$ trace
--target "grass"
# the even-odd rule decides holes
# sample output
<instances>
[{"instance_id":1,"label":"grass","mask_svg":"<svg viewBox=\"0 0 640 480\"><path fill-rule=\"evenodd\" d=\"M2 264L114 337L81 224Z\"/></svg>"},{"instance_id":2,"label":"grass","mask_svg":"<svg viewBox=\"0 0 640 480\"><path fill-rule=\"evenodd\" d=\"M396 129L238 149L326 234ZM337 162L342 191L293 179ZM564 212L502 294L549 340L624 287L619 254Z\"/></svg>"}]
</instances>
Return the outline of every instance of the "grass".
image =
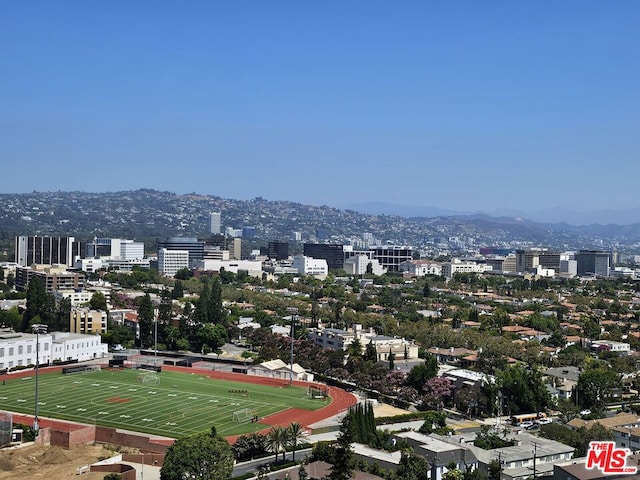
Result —
<instances>
[{"instance_id":1,"label":"grass","mask_svg":"<svg viewBox=\"0 0 640 480\"><path fill-rule=\"evenodd\" d=\"M122 368L122 370L72 374L48 373L39 375L39 416L112 427L175 438L207 430L214 425L220 435L227 436L254 432L269 427L259 422L252 423L249 419L239 422L233 420L233 412L248 409L260 418L292 407L309 410L314 410L326 405L321 401L308 398L306 388L294 386L278 387L211 379L202 374L191 374L175 372L158 372L159 385L139 382L140 371ZM0 409L33 415L35 402L35 376L8 380L0 388ZM248 391L248 395L231 392L238 390Z\"/></svg>"}]
</instances>

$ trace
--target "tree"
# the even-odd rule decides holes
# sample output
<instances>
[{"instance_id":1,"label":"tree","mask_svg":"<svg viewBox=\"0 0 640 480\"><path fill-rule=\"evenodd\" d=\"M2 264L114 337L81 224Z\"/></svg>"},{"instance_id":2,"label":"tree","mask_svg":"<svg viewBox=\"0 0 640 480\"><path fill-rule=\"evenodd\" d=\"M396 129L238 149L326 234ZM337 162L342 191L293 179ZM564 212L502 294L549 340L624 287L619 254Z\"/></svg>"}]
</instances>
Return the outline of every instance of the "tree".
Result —
<instances>
[{"instance_id":1,"label":"tree","mask_svg":"<svg viewBox=\"0 0 640 480\"><path fill-rule=\"evenodd\" d=\"M433 411L429 411L425 413L423 425L419 429L419 433L430 434L437 430L446 426L446 414L441 412Z\"/></svg>"},{"instance_id":2,"label":"tree","mask_svg":"<svg viewBox=\"0 0 640 480\"><path fill-rule=\"evenodd\" d=\"M100 310L106 312L108 309L107 301L106 297L103 293L99 292L95 292L92 296L89 302L90 308L94 310Z\"/></svg>"},{"instance_id":3,"label":"tree","mask_svg":"<svg viewBox=\"0 0 640 480\"><path fill-rule=\"evenodd\" d=\"M601 408L604 404L607 398L611 396L614 389L621 387L621 381L618 373L600 364L595 365L586 369L580 374L576 387L576 392L578 396L578 404L587 408Z\"/></svg>"},{"instance_id":4,"label":"tree","mask_svg":"<svg viewBox=\"0 0 640 480\"><path fill-rule=\"evenodd\" d=\"M52 331L69 331L70 325L69 321L72 307L71 304L71 300L68 298L62 298L58 304L55 311L55 316L53 321L50 326Z\"/></svg>"},{"instance_id":5,"label":"tree","mask_svg":"<svg viewBox=\"0 0 640 480\"><path fill-rule=\"evenodd\" d=\"M35 317L39 317L39 322L50 325L54 315L55 307L55 301L52 295L47 294L44 280L39 276L34 275L29 281L27 289L26 300L26 309L23 315L22 330L25 332L30 331L30 327Z\"/></svg>"},{"instance_id":6,"label":"tree","mask_svg":"<svg viewBox=\"0 0 640 480\"><path fill-rule=\"evenodd\" d=\"M225 321L225 315L222 303L222 288L220 280L218 277L214 277L210 289L209 293L207 309L209 321L210 321L216 324L223 324Z\"/></svg>"},{"instance_id":7,"label":"tree","mask_svg":"<svg viewBox=\"0 0 640 480\"><path fill-rule=\"evenodd\" d=\"M377 361L377 351L375 345L373 344L373 340L370 340L368 344L367 344L365 348L365 352L363 356L363 360L368 361L373 361L373 362Z\"/></svg>"},{"instance_id":8,"label":"tree","mask_svg":"<svg viewBox=\"0 0 640 480\"><path fill-rule=\"evenodd\" d=\"M216 435L206 432L177 439L167 452L160 473L160 480L175 480L179 479L200 480L225 480L230 478L233 469L234 461L230 446L227 441Z\"/></svg>"},{"instance_id":9,"label":"tree","mask_svg":"<svg viewBox=\"0 0 640 480\"><path fill-rule=\"evenodd\" d=\"M347 414L343 420L341 425L340 432L335 445L335 456L331 471L328 480L349 480L355 469L355 458L351 446L354 436L353 416Z\"/></svg>"},{"instance_id":10,"label":"tree","mask_svg":"<svg viewBox=\"0 0 640 480\"><path fill-rule=\"evenodd\" d=\"M430 296L431 291L430 287L429 282L425 280L425 282L423 286L423 297L426 298Z\"/></svg>"},{"instance_id":11,"label":"tree","mask_svg":"<svg viewBox=\"0 0 640 480\"><path fill-rule=\"evenodd\" d=\"M543 411L551 404L551 400L550 395L543 382L541 374L536 370L519 365L517 365L498 372L497 378L508 409L512 414L525 413L533 413Z\"/></svg>"},{"instance_id":12,"label":"tree","mask_svg":"<svg viewBox=\"0 0 640 480\"><path fill-rule=\"evenodd\" d=\"M463 472L457 468L455 468L447 471L442 477L443 480L463 480L464 476Z\"/></svg>"},{"instance_id":13,"label":"tree","mask_svg":"<svg viewBox=\"0 0 640 480\"><path fill-rule=\"evenodd\" d=\"M427 480L430 470L427 460L423 457L410 452L402 452L400 462L398 466L397 473L398 478L405 480Z\"/></svg>"},{"instance_id":14,"label":"tree","mask_svg":"<svg viewBox=\"0 0 640 480\"><path fill-rule=\"evenodd\" d=\"M182 283L179 279L175 283L173 288L171 292L171 298L174 299L178 299L183 297L184 295L184 291Z\"/></svg>"},{"instance_id":15,"label":"tree","mask_svg":"<svg viewBox=\"0 0 640 480\"><path fill-rule=\"evenodd\" d=\"M295 454L298 446L301 440L305 436L305 431L303 427L300 423L296 422L292 422L287 429L287 443L292 449L292 459L295 463Z\"/></svg>"},{"instance_id":16,"label":"tree","mask_svg":"<svg viewBox=\"0 0 640 480\"><path fill-rule=\"evenodd\" d=\"M278 459L278 455L285 445L287 440L287 432L285 428L280 426L273 426L267 434L267 443L271 452L275 454L275 462L277 463ZM283 461L284 463L285 453L283 450Z\"/></svg>"},{"instance_id":17,"label":"tree","mask_svg":"<svg viewBox=\"0 0 640 480\"><path fill-rule=\"evenodd\" d=\"M423 401L423 405L435 408L440 408L441 404L451 398L454 390L454 386L449 378L439 377L433 377L427 381L423 388L424 394L422 399Z\"/></svg>"},{"instance_id":18,"label":"tree","mask_svg":"<svg viewBox=\"0 0 640 480\"><path fill-rule=\"evenodd\" d=\"M240 436L232 446L232 451L234 456L237 461L245 461L252 460L257 456L262 455L268 451L267 438L265 435L257 433L254 433Z\"/></svg>"},{"instance_id":19,"label":"tree","mask_svg":"<svg viewBox=\"0 0 640 480\"><path fill-rule=\"evenodd\" d=\"M435 357L431 355L427 355L423 364L414 365L410 370L406 380L406 384L414 388L420 393L429 379L435 377L438 371L438 366Z\"/></svg>"},{"instance_id":20,"label":"tree","mask_svg":"<svg viewBox=\"0 0 640 480\"><path fill-rule=\"evenodd\" d=\"M155 321L154 312L154 307L150 296L147 292L141 299L138 309L138 322L140 330L140 347L147 348L153 345L154 341L154 319Z\"/></svg>"},{"instance_id":21,"label":"tree","mask_svg":"<svg viewBox=\"0 0 640 480\"><path fill-rule=\"evenodd\" d=\"M227 330L221 325L208 323L203 325L199 328L197 333L198 341L212 351L216 351L221 346L225 344L227 340Z\"/></svg>"}]
</instances>

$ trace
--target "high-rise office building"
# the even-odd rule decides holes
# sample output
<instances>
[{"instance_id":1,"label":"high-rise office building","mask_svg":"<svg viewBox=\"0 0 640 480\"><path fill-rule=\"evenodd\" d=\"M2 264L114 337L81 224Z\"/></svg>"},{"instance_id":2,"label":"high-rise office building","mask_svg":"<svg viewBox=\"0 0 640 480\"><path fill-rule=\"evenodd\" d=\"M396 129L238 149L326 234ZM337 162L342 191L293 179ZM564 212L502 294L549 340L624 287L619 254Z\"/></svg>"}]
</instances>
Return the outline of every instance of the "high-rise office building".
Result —
<instances>
[{"instance_id":1,"label":"high-rise office building","mask_svg":"<svg viewBox=\"0 0 640 480\"><path fill-rule=\"evenodd\" d=\"M221 213L219 212L210 212L209 217L209 230L211 234L220 234L221 232Z\"/></svg>"},{"instance_id":2,"label":"high-rise office building","mask_svg":"<svg viewBox=\"0 0 640 480\"><path fill-rule=\"evenodd\" d=\"M204 258L205 242L200 241L196 238L188 237L171 237L158 243L158 250L162 249L173 250L181 250L189 252L189 267L194 268Z\"/></svg>"},{"instance_id":3,"label":"high-rise office building","mask_svg":"<svg viewBox=\"0 0 640 480\"><path fill-rule=\"evenodd\" d=\"M322 259L326 260L329 269L343 269L345 257L343 244L330 244L308 243L303 244L303 252L304 256L311 257L315 259Z\"/></svg>"},{"instance_id":4,"label":"high-rise office building","mask_svg":"<svg viewBox=\"0 0 640 480\"><path fill-rule=\"evenodd\" d=\"M268 247L267 256L271 259L280 260L284 260L288 259L289 255L289 246L288 242L274 241L268 242Z\"/></svg>"},{"instance_id":5,"label":"high-rise office building","mask_svg":"<svg viewBox=\"0 0 640 480\"><path fill-rule=\"evenodd\" d=\"M593 250L580 250L575 256L577 264L577 276L587 276L608 277L610 274L612 262L612 252Z\"/></svg>"},{"instance_id":6,"label":"high-rise office building","mask_svg":"<svg viewBox=\"0 0 640 480\"><path fill-rule=\"evenodd\" d=\"M73 237L17 236L15 243L15 262L21 266L29 266L34 264L43 265L65 265L71 268L76 257L81 257L81 243Z\"/></svg>"},{"instance_id":7,"label":"high-rise office building","mask_svg":"<svg viewBox=\"0 0 640 480\"><path fill-rule=\"evenodd\" d=\"M551 251L546 249L536 248L530 249L520 249L516 250L516 272L520 273L524 273L530 270L539 267L547 269L552 269L559 273L560 269L560 252L556 251Z\"/></svg>"}]
</instances>

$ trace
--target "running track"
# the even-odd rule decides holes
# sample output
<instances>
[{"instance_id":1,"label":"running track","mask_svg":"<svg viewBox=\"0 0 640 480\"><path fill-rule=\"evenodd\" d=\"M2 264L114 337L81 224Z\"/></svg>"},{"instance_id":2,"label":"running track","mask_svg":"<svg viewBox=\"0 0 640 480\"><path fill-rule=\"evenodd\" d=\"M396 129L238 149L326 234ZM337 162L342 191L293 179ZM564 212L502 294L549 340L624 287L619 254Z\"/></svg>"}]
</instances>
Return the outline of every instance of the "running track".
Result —
<instances>
[{"instance_id":1,"label":"running track","mask_svg":"<svg viewBox=\"0 0 640 480\"><path fill-rule=\"evenodd\" d=\"M261 419L260 423L272 426L287 426L293 422L297 422L310 431L313 424L341 413L358 402L356 396L340 388L328 386L331 401L328 405L317 410L311 411L292 408L270 415ZM220 371L203 371L202 369L167 365L163 365L162 370L187 373L204 374L209 378L240 382L276 386L284 386L289 384L288 380L263 377ZM49 427L61 431L71 431L82 428L84 426L71 422L54 420L46 418L39 418L41 428ZM14 423L33 424L33 416L13 413ZM33 375L32 371L11 373L7 378L16 378ZM50 367L42 370L48 373L56 370L61 371L62 367ZM303 386L312 385L308 382L293 381L294 385ZM225 437L231 443L235 442L238 436Z\"/></svg>"}]
</instances>

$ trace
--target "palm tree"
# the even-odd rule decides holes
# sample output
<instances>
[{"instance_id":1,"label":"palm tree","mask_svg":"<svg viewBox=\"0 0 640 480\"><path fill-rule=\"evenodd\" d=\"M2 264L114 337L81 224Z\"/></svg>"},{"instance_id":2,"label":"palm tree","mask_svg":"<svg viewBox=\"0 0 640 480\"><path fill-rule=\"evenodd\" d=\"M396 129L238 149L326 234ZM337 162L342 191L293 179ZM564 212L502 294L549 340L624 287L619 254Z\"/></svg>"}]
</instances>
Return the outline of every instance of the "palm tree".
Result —
<instances>
[{"instance_id":1,"label":"palm tree","mask_svg":"<svg viewBox=\"0 0 640 480\"><path fill-rule=\"evenodd\" d=\"M278 455L280 451L287 442L287 431L284 427L280 426L273 426L270 430L267 435L267 441L270 449L275 455L275 464L278 460ZM283 462L284 458L286 452L283 452Z\"/></svg>"},{"instance_id":2,"label":"palm tree","mask_svg":"<svg viewBox=\"0 0 640 480\"><path fill-rule=\"evenodd\" d=\"M293 454L292 458L295 463L295 454L300 441L305 435L305 431L303 427L300 423L296 422L292 422L287 429L287 443L292 449Z\"/></svg>"}]
</instances>

